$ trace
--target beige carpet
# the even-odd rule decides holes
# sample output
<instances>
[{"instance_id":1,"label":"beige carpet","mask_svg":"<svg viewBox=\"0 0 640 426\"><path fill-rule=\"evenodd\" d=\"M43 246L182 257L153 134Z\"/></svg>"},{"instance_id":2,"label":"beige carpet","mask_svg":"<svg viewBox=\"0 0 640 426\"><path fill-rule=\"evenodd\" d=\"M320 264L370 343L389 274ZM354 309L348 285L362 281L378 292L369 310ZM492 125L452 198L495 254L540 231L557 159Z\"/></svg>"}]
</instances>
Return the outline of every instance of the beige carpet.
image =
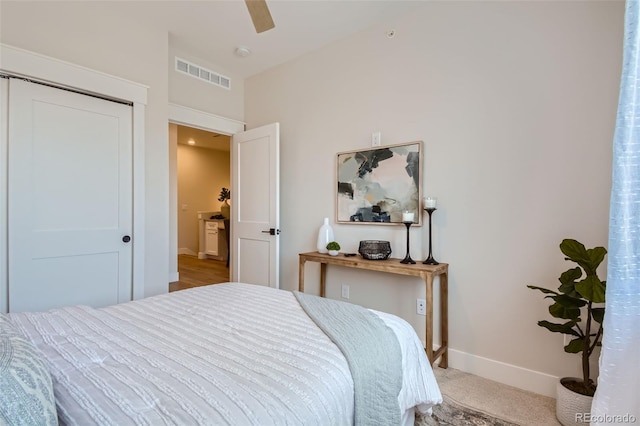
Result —
<instances>
[{"instance_id":1,"label":"beige carpet","mask_svg":"<svg viewBox=\"0 0 640 426\"><path fill-rule=\"evenodd\" d=\"M555 417L555 399L547 397L489 380L453 369L442 369L434 366L434 372L442 393L446 400L453 401L459 405L521 426L559 426L560 424Z\"/></svg>"}]
</instances>

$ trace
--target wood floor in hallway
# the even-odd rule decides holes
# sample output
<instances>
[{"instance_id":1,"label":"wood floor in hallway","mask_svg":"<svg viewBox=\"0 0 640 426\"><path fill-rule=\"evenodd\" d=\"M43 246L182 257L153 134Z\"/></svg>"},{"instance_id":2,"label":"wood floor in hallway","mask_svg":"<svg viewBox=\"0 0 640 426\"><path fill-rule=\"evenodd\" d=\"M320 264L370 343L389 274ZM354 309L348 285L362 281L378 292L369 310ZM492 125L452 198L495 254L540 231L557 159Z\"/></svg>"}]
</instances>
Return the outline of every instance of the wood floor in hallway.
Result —
<instances>
[{"instance_id":1,"label":"wood floor in hallway","mask_svg":"<svg viewBox=\"0 0 640 426\"><path fill-rule=\"evenodd\" d=\"M169 286L169 291L176 291L200 286L225 282L229 282L229 268L226 267L226 261L222 261L206 259L199 259L195 256L182 254L178 256L178 263L179 281L170 283Z\"/></svg>"}]
</instances>

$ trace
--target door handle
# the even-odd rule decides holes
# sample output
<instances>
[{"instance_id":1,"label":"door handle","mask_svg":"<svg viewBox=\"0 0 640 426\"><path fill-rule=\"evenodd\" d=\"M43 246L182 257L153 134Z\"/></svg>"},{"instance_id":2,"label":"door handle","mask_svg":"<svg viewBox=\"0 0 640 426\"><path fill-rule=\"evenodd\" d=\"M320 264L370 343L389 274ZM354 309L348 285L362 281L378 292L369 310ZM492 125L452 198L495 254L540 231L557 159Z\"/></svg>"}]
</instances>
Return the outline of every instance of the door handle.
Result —
<instances>
[{"instance_id":1,"label":"door handle","mask_svg":"<svg viewBox=\"0 0 640 426\"><path fill-rule=\"evenodd\" d=\"M267 233L271 235L279 235L281 231L279 229L271 228L267 231L260 231L263 233Z\"/></svg>"},{"instance_id":2,"label":"door handle","mask_svg":"<svg viewBox=\"0 0 640 426\"><path fill-rule=\"evenodd\" d=\"M125 243L127 243L131 241L131 237L128 235L126 235L122 237L122 241Z\"/></svg>"}]
</instances>

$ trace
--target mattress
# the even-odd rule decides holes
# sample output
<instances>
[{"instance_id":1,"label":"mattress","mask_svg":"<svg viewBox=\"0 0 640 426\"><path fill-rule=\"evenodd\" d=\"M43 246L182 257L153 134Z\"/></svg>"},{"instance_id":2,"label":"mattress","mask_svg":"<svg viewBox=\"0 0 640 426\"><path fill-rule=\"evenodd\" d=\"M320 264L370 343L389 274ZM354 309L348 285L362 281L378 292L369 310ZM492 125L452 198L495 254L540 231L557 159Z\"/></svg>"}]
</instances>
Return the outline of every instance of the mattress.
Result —
<instances>
[{"instance_id":1,"label":"mattress","mask_svg":"<svg viewBox=\"0 0 640 426\"><path fill-rule=\"evenodd\" d=\"M349 425L353 423L353 383L347 363L341 352L304 312L291 292L242 283L225 283L181 291L99 309L80 306L58 309L42 313L10 313L10 320L43 352L52 376L59 420L64 425ZM397 400L408 423L414 410L425 413L434 405L441 402L441 395L419 339L409 324L395 316L374 311L398 336L402 354L403 385Z\"/></svg>"}]
</instances>

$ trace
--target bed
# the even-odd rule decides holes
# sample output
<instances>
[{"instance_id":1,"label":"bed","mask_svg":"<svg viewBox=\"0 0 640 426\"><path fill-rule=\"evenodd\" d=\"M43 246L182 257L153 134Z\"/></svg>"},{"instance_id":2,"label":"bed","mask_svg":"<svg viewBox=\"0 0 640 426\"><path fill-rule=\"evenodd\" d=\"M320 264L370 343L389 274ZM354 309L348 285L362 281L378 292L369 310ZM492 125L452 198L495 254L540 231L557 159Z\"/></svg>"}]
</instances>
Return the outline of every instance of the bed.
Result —
<instances>
[{"instance_id":1,"label":"bed","mask_svg":"<svg viewBox=\"0 0 640 426\"><path fill-rule=\"evenodd\" d=\"M376 419L378 403L367 396L361 398L354 388L353 362L310 317L299 296L291 292L243 283L224 283L176 292L99 309L77 306L36 313L14 313L3 315L3 339L16 329L15 337L36 346L50 375L55 399L55 412L61 425L338 425L365 424L353 415L364 408ZM410 325L396 316L366 309L377 317L397 339L401 360L395 365L381 365L382 370L397 371L401 380L395 403L399 411L399 424L413 425L415 412L429 413L432 406L443 400L420 341Z\"/></svg>"}]
</instances>

